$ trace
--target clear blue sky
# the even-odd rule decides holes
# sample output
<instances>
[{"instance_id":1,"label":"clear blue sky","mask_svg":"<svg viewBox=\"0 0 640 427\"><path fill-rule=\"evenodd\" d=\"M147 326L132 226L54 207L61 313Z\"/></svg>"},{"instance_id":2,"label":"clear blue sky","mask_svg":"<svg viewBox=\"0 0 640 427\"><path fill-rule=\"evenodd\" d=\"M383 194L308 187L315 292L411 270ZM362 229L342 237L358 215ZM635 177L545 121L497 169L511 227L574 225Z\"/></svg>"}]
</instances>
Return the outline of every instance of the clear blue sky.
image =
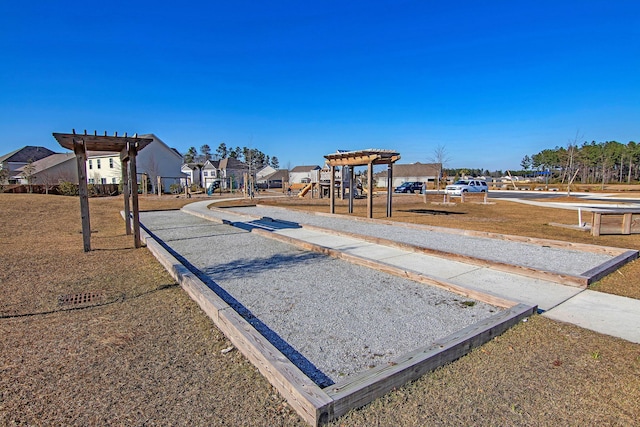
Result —
<instances>
[{"instance_id":1,"label":"clear blue sky","mask_svg":"<svg viewBox=\"0 0 640 427\"><path fill-rule=\"evenodd\" d=\"M445 166L491 169L519 169L522 156L569 143L578 134L581 141L640 141L640 0L572 1L454 1L249 1L245 0L205 1L0 1L0 6L0 155L25 145L43 145L62 152L50 133L80 131L153 133L181 152L204 144L252 147L279 158L281 167L324 163L323 155L342 149L384 148L400 151L403 163L428 162L438 145L445 147L449 160Z\"/></svg>"}]
</instances>

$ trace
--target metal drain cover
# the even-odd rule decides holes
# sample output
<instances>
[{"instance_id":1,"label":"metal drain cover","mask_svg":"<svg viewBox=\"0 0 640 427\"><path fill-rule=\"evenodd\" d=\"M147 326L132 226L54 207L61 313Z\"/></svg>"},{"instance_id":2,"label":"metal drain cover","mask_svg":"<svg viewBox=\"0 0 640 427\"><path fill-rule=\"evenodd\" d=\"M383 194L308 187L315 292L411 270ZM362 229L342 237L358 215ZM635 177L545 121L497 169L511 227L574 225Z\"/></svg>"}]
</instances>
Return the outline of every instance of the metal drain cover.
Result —
<instances>
[{"instance_id":1,"label":"metal drain cover","mask_svg":"<svg viewBox=\"0 0 640 427\"><path fill-rule=\"evenodd\" d=\"M76 305L85 304L98 303L103 301L105 296L103 291L96 292L89 292L73 294L61 295L58 299L59 305Z\"/></svg>"}]
</instances>

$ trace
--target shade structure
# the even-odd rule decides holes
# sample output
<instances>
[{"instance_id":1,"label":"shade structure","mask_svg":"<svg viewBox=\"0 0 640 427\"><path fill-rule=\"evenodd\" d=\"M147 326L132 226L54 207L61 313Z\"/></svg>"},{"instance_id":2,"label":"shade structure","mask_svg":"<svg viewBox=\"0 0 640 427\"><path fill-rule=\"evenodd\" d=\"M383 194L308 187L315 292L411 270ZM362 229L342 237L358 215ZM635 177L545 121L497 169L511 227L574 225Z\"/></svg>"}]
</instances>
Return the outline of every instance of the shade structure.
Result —
<instances>
[{"instance_id":1,"label":"shade structure","mask_svg":"<svg viewBox=\"0 0 640 427\"><path fill-rule=\"evenodd\" d=\"M330 207L331 213L335 213L335 168L339 166L348 168L351 178L349 182L352 187L353 183L353 167L358 166L368 166L368 171L367 176L368 180L367 205L368 219L373 217L372 189L373 185L373 165L387 165L388 169L387 198L387 217L392 217L392 176L393 164L400 159L400 153L393 150L375 149L363 149L365 150L347 151L340 151L336 153L325 155L327 165L331 167L330 202ZM349 195L349 213L353 213L353 192L350 188Z\"/></svg>"},{"instance_id":2,"label":"shade structure","mask_svg":"<svg viewBox=\"0 0 640 427\"><path fill-rule=\"evenodd\" d=\"M117 133L112 136L105 135L89 134L76 134L74 130L72 133L52 133L54 137L62 147L73 150L76 155L79 183L79 192L80 200L84 251L87 252L91 250L90 236L91 232L89 212L87 178L86 167L87 151L104 152L119 152L122 165L126 233L130 235L133 229L135 248L142 247L140 236L138 200L136 157L138 152L152 142L152 138L139 138L136 133L131 137L126 135L117 137ZM133 212L130 212L129 198L131 198ZM131 225L131 219L133 219L133 228Z\"/></svg>"}]
</instances>

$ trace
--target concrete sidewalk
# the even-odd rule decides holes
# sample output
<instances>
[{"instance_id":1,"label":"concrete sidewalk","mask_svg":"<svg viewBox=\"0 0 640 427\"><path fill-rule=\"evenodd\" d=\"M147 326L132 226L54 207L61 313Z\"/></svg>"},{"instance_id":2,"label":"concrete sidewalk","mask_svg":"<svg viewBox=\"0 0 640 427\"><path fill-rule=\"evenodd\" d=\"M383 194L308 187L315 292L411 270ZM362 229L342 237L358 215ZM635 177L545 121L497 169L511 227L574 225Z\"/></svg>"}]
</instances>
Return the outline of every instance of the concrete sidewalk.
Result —
<instances>
[{"instance_id":1,"label":"concrete sidewalk","mask_svg":"<svg viewBox=\"0 0 640 427\"><path fill-rule=\"evenodd\" d=\"M374 243L350 234L345 237L336 233L349 222L358 224L358 232L366 233L367 226L371 229L370 233L380 233L380 225L343 218L326 217L318 219L311 230L303 225L311 221L313 215L276 208L254 207L209 210L210 201L191 203L183 208L184 212L218 222L227 222L243 227L258 228L277 235L341 252L351 256L390 266L438 281L504 299L536 306L549 318L570 323L605 334L622 338L640 344L640 300L596 292L537 278L528 277L484 266ZM573 249L554 249L548 262L557 261L569 268L575 264L576 257L580 257L580 269L597 268L597 264L610 262L606 256L589 254L584 256ZM474 237L473 244L483 252L500 251L505 242L498 239L481 239ZM392 224L383 224L384 229L400 239L405 230ZM518 248L528 260L538 245L530 245ZM427 241L437 240L443 237L431 234L423 234L421 238ZM334 230L323 232L317 222L322 221L322 227L330 228L333 223ZM411 234L430 233L413 229ZM562 255L573 261L563 262ZM538 261L540 265L546 265L543 259ZM443 238L457 238L449 234ZM575 271L559 273L575 274ZM510 262L518 262L515 257Z\"/></svg>"}]
</instances>

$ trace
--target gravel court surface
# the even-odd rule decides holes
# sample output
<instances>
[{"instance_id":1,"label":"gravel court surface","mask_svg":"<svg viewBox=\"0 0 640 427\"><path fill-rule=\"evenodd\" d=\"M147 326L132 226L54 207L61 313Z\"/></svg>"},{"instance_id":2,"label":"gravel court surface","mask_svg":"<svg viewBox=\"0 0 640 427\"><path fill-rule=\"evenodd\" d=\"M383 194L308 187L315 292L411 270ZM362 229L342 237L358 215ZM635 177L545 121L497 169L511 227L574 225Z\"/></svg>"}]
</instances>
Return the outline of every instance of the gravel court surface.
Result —
<instances>
[{"instance_id":1,"label":"gravel court surface","mask_svg":"<svg viewBox=\"0 0 640 427\"><path fill-rule=\"evenodd\" d=\"M261 217L265 216L292 222L345 231L362 235L378 237L426 248L455 253L486 260L495 261L536 269L573 275L580 275L614 258L609 255L569 249L549 247L535 244L440 232L412 227L397 226L388 224L378 224L345 218L325 216L267 206L227 208L233 212Z\"/></svg>"},{"instance_id":2,"label":"gravel court surface","mask_svg":"<svg viewBox=\"0 0 640 427\"><path fill-rule=\"evenodd\" d=\"M493 316L499 308L442 290L320 254L301 250L293 246L263 237L234 226L219 224L178 211L140 213L141 223L244 306L239 311L320 386L324 387L362 371L388 363L407 352L429 344L478 321Z\"/></svg>"}]
</instances>

